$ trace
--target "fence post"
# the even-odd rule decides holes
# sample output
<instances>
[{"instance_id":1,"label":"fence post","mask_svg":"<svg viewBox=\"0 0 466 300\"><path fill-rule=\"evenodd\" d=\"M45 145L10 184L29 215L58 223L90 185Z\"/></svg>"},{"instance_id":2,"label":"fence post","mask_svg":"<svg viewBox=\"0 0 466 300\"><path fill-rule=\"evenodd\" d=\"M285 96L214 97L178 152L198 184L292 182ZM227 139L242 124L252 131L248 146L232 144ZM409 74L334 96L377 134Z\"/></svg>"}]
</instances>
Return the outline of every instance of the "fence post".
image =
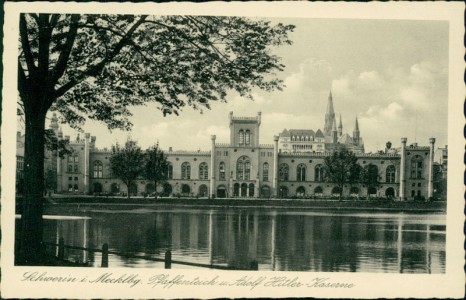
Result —
<instances>
[{"instance_id":1,"label":"fence post","mask_svg":"<svg viewBox=\"0 0 466 300\"><path fill-rule=\"evenodd\" d=\"M256 270L257 272L258 268L258 262L255 260L254 260L250 262L250 269L252 270Z\"/></svg>"},{"instance_id":2,"label":"fence post","mask_svg":"<svg viewBox=\"0 0 466 300\"><path fill-rule=\"evenodd\" d=\"M171 256L171 251L169 250L167 250L165 254L165 269L171 269L172 257L171 259L172 254Z\"/></svg>"},{"instance_id":3,"label":"fence post","mask_svg":"<svg viewBox=\"0 0 466 300\"><path fill-rule=\"evenodd\" d=\"M63 260L64 258L64 238L59 238L58 251L58 258L59 260Z\"/></svg>"},{"instance_id":4,"label":"fence post","mask_svg":"<svg viewBox=\"0 0 466 300\"><path fill-rule=\"evenodd\" d=\"M108 266L108 244L106 243L104 243L102 249L102 254L101 267L103 268L107 268Z\"/></svg>"}]
</instances>

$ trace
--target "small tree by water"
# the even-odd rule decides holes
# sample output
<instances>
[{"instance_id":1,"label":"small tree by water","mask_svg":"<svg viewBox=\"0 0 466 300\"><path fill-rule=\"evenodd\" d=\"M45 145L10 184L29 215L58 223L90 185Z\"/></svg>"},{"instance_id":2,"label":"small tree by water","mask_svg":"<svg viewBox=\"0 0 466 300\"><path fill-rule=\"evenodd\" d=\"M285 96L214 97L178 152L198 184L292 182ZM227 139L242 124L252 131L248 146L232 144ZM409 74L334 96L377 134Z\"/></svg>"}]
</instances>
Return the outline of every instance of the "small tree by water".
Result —
<instances>
[{"instance_id":1,"label":"small tree by water","mask_svg":"<svg viewBox=\"0 0 466 300\"><path fill-rule=\"evenodd\" d=\"M130 187L134 185L137 178L143 174L144 158L144 154L140 148L135 141L128 139L123 148L118 144L112 146L112 153L110 157L110 165L111 171L113 176L122 180L126 184L128 193L127 194L128 200L130 197Z\"/></svg>"},{"instance_id":2,"label":"small tree by water","mask_svg":"<svg viewBox=\"0 0 466 300\"><path fill-rule=\"evenodd\" d=\"M157 186L165 181L168 177L168 166L167 157L163 151L159 147L158 143L148 149L145 154L146 158L143 174L144 178L152 182L154 186L154 195L156 198L157 192Z\"/></svg>"},{"instance_id":3,"label":"small tree by water","mask_svg":"<svg viewBox=\"0 0 466 300\"><path fill-rule=\"evenodd\" d=\"M335 151L329 156L325 157L324 162L326 175L329 181L333 183L338 187L339 195L339 201L342 201L343 188L345 184L350 184L355 182L356 178L353 173L357 169L357 159L355 154L345 149L340 151Z\"/></svg>"}]
</instances>

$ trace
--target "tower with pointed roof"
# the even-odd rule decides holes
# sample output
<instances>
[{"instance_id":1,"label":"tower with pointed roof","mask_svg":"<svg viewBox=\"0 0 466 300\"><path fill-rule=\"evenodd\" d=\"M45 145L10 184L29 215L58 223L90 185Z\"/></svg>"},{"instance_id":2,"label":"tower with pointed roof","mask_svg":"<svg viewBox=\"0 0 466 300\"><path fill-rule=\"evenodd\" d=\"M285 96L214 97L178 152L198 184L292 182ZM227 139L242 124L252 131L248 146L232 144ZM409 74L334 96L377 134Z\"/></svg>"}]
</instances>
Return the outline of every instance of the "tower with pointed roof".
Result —
<instances>
[{"instance_id":1,"label":"tower with pointed roof","mask_svg":"<svg viewBox=\"0 0 466 300\"><path fill-rule=\"evenodd\" d=\"M332 93L331 90L329 94L327 108L325 116L324 133L327 136L331 136L332 134L332 128L335 121L335 116L333 104Z\"/></svg>"},{"instance_id":2,"label":"tower with pointed roof","mask_svg":"<svg viewBox=\"0 0 466 300\"><path fill-rule=\"evenodd\" d=\"M342 120L341 115L340 113L340 115L338 129L338 137L341 137L343 132Z\"/></svg>"},{"instance_id":3,"label":"tower with pointed roof","mask_svg":"<svg viewBox=\"0 0 466 300\"><path fill-rule=\"evenodd\" d=\"M358 122L358 118L356 117L354 130L353 131L353 139L356 144L359 144L360 140L360 134Z\"/></svg>"}]
</instances>

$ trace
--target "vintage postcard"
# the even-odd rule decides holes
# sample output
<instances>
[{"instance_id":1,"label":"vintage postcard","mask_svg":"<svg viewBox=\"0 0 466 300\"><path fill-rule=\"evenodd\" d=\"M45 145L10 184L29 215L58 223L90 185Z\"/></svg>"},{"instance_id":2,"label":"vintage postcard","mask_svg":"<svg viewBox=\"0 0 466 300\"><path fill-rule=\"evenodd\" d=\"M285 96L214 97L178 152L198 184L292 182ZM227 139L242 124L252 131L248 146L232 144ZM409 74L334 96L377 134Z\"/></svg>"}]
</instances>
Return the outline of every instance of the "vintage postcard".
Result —
<instances>
[{"instance_id":1,"label":"vintage postcard","mask_svg":"<svg viewBox=\"0 0 466 300\"><path fill-rule=\"evenodd\" d=\"M302 2L192 3L16 3L5 3L1 145L2 297L7 298L246 298L269 297L360 298L464 298L463 171L464 34L463 3L306 3Z\"/></svg>"}]
</instances>

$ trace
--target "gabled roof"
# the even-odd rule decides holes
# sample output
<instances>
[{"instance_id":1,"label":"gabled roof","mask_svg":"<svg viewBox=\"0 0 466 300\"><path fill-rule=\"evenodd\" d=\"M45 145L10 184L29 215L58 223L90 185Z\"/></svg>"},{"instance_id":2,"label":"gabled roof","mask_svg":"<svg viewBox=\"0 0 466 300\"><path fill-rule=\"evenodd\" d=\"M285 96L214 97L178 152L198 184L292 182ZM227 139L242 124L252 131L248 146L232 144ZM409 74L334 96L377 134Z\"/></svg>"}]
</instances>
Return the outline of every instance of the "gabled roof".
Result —
<instances>
[{"instance_id":1,"label":"gabled roof","mask_svg":"<svg viewBox=\"0 0 466 300\"><path fill-rule=\"evenodd\" d=\"M290 129L289 132L290 136L306 136L304 137L310 136L314 137L315 136L315 132L313 130L301 129Z\"/></svg>"},{"instance_id":2,"label":"gabled roof","mask_svg":"<svg viewBox=\"0 0 466 300\"><path fill-rule=\"evenodd\" d=\"M344 134L338 139L338 143L343 144L353 144L354 142L351 136L350 136L346 133Z\"/></svg>"},{"instance_id":3,"label":"gabled roof","mask_svg":"<svg viewBox=\"0 0 466 300\"><path fill-rule=\"evenodd\" d=\"M323 138L325 137L323 133L320 129L318 129L315 135L316 138Z\"/></svg>"}]
</instances>

